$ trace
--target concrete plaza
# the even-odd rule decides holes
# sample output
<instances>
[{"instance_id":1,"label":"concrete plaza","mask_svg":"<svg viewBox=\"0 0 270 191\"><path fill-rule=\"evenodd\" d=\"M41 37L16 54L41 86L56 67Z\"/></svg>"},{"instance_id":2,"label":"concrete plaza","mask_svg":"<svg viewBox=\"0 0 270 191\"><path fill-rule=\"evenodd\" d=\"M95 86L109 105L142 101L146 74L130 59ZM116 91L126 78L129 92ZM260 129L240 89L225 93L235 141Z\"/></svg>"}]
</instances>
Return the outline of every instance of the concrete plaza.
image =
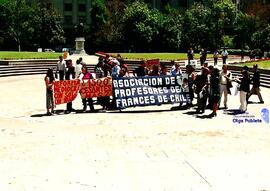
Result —
<instances>
[{"instance_id":1,"label":"concrete plaza","mask_svg":"<svg viewBox=\"0 0 270 191\"><path fill-rule=\"evenodd\" d=\"M239 107L239 95L229 97L229 111L219 110L216 118L208 119L201 115L194 114L192 109L174 111L170 110L172 105L130 108L122 112L90 113L73 113L66 115L60 111L65 109L65 105L56 106L60 114L53 116L45 116L45 92L44 75L37 75L33 76L24 76L0 78L0 146L0 191L46 191L50 190L79 191L123 191L187 191L222 190L255 191L270 190L270 124L250 122L236 123L243 118L261 119L261 109L266 108L270 109L270 89L261 88L265 104L249 104L247 114L241 115L232 115L234 109ZM74 109L82 109L81 101L79 97L74 101ZM252 96L250 100L256 102L258 101L256 96ZM206 110L206 114L210 114L211 110Z\"/></svg>"}]
</instances>

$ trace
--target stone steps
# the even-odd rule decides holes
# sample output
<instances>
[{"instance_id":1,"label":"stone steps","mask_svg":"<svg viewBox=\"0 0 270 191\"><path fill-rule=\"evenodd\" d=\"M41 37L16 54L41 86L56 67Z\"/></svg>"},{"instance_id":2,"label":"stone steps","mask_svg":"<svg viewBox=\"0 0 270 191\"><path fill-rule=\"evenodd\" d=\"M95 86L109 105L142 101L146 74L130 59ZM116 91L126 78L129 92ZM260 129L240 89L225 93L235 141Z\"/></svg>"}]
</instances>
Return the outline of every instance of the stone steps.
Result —
<instances>
[{"instance_id":1,"label":"stone steps","mask_svg":"<svg viewBox=\"0 0 270 191\"><path fill-rule=\"evenodd\" d=\"M45 75L48 68L56 68L56 60L52 60L54 61L46 62L40 62L42 61L37 62L33 62L29 63L25 62L18 64L13 64L16 63L15 61L14 63L10 65L0 65L0 77L20 76L21 75L32 75L43 74ZM262 73L261 71L261 86L263 87L270 88L270 73ZM138 66L138 61L136 60L128 60L126 63L129 69L130 73L132 73ZM241 77L240 67L238 68L233 68L231 69L233 76L237 77ZM94 71L95 65L91 64L92 65L87 65L88 70L93 73ZM176 61L181 64L182 70L185 71L185 61ZM163 63L169 67L170 61L163 61ZM197 69L196 71L198 72L201 70ZM251 75L252 77L252 72Z\"/></svg>"}]
</instances>

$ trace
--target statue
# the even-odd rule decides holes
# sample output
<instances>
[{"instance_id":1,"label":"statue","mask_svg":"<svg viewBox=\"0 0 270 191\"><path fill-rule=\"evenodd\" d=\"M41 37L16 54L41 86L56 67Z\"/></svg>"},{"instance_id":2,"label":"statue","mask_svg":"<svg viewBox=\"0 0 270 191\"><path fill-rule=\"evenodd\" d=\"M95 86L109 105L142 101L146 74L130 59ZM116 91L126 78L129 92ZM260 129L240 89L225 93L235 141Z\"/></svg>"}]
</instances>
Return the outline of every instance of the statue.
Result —
<instances>
[{"instance_id":1,"label":"statue","mask_svg":"<svg viewBox=\"0 0 270 191\"><path fill-rule=\"evenodd\" d=\"M84 24L82 23L80 23L76 25L75 28L75 33L76 37L84 37Z\"/></svg>"}]
</instances>

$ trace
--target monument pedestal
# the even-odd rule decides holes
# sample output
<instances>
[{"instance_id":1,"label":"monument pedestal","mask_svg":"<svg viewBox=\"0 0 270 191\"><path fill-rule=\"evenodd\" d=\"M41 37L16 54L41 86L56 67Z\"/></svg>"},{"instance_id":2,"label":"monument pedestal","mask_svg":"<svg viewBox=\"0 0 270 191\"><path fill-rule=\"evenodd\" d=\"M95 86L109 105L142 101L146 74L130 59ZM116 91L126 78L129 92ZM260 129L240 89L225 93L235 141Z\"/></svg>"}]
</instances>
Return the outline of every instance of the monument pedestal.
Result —
<instances>
[{"instance_id":1,"label":"monument pedestal","mask_svg":"<svg viewBox=\"0 0 270 191\"><path fill-rule=\"evenodd\" d=\"M85 49L84 51L84 46L85 38L83 37L77 37L75 40L75 45L76 49L74 53L75 54L86 54Z\"/></svg>"}]
</instances>

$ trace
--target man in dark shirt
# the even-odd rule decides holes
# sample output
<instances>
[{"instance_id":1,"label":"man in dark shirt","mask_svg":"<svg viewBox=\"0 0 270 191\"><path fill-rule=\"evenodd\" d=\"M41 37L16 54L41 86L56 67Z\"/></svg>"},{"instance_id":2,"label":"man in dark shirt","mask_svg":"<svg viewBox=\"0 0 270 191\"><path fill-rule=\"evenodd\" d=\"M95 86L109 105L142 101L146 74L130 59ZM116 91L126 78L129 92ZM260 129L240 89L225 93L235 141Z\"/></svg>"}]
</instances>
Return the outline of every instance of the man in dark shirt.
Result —
<instances>
[{"instance_id":1,"label":"man in dark shirt","mask_svg":"<svg viewBox=\"0 0 270 191\"><path fill-rule=\"evenodd\" d=\"M260 101L259 103L264 103L264 102L261 95L260 90L260 74L258 70L258 66L259 65L255 64L253 66L254 73L252 79L252 81L253 85L251 90L247 97L247 101L251 95L256 94L258 97Z\"/></svg>"},{"instance_id":2,"label":"man in dark shirt","mask_svg":"<svg viewBox=\"0 0 270 191\"><path fill-rule=\"evenodd\" d=\"M135 72L136 76L144 76L148 75L148 68L147 70L145 61L141 61L140 66L139 67L135 69Z\"/></svg>"}]
</instances>

